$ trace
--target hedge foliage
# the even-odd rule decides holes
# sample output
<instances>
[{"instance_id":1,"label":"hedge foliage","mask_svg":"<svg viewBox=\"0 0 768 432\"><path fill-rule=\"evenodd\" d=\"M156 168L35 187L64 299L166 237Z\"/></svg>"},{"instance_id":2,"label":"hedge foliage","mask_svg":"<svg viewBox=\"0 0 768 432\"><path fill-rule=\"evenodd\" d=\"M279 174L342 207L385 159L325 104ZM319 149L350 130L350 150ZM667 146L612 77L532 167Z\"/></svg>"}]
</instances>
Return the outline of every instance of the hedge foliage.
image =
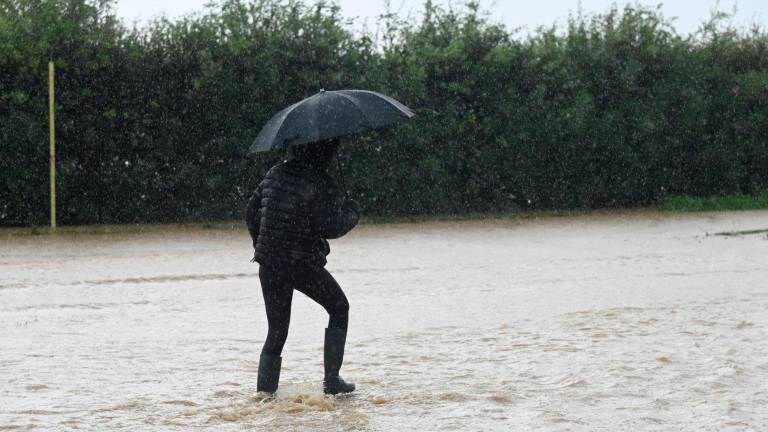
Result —
<instances>
[{"instance_id":1,"label":"hedge foliage","mask_svg":"<svg viewBox=\"0 0 768 432\"><path fill-rule=\"evenodd\" d=\"M250 190L280 154L248 159L245 152L263 124L279 109L321 89L366 88L389 94L413 108L419 114L412 122L389 130L354 137L341 149L348 188L366 211L375 214L414 214L636 206L655 203L669 195L753 194L768 189L768 36L760 29L733 29L724 17L716 16L695 35L679 35L657 10L633 6L599 15L572 17L565 28L542 28L527 37L506 29L473 4L446 11L427 2L418 21L406 21L393 14L383 15L375 31L353 31L335 4L269 0L228 0L201 13L173 21L159 19L141 28L129 27L115 17L110 0L0 0L0 225L34 225L48 222L47 61L53 59L57 67L59 218L64 224L154 222L237 219Z\"/></svg>"}]
</instances>

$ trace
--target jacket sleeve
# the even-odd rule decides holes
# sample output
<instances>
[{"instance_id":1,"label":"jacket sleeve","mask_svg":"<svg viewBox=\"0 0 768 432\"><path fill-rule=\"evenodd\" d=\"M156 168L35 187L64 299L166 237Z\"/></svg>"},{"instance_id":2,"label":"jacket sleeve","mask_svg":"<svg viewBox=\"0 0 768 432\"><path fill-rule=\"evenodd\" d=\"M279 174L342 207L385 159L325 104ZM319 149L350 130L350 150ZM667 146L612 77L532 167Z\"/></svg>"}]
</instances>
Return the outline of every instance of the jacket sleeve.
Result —
<instances>
[{"instance_id":1,"label":"jacket sleeve","mask_svg":"<svg viewBox=\"0 0 768 432\"><path fill-rule=\"evenodd\" d=\"M261 216L260 215L262 185L260 184L253 193L249 200L246 211L246 222L250 236L252 239L253 246L255 250L257 240L259 233Z\"/></svg>"},{"instance_id":2,"label":"jacket sleeve","mask_svg":"<svg viewBox=\"0 0 768 432\"><path fill-rule=\"evenodd\" d=\"M347 200L333 183L329 183L318 192L315 197L314 204L310 209L310 221L315 232L325 239L335 239L341 237L346 234L356 226L359 220L359 213L356 206L351 200Z\"/></svg>"}]
</instances>

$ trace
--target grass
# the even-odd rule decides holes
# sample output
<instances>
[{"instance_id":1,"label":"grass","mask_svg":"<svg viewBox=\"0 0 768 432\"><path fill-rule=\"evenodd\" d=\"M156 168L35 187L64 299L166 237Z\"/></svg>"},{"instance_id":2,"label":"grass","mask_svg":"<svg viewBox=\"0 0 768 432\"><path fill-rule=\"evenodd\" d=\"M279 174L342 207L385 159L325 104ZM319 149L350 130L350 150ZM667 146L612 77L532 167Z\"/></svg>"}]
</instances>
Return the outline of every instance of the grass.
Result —
<instances>
[{"instance_id":1,"label":"grass","mask_svg":"<svg viewBox=\"0 0 768 432\"><path fill-rule=\"evenodd\" d=\"M188 230L192 231L205 230L232 230L245 229L245 222L240 220L232 221L166 224L154 224L94 225L70 226L60 226L55 232L48 226L0 228L0 237L6 236L39 236L55 234L60 236L65 235L111 235L157 233ZM541 217L564 217L599 212L598 210L590 211L563 210L559 211L496 212L480 213L450 214L416 215L408 216L387 216L365 215L360 224L369 225L464 221L469 221L489 219L533 219Z\"/></svg>"},{"instance_id":2,"label":"grass","mask_svg":"<svg viewBox=\"0 0 768 432\"><path fill-rule=\"evenodd\" d=\"M47 226L20 227L0 228L0 238L7 237L22 237L54 235L58 236L81 235L113 235L159 233L178 231L222 231L245 230L245 222L241 220L230 221L187 223L151 224L99 225L61 226L54 232ZM548 210L493 212L478 212L455 214L403 215L365 215L361 220L362 225L407 224L415 223L448 222L493 220L524 220L541 218L568 217L592 214L602 214L623 213L634 209L606 209L602 210Z\"/></svg>"},{"instance_id":3,"label":"grass","mask_svg":"<svg viewBox=\"0 0 768 432\"><path fill-rule=\"evenodd\" d=\"M702 197L679 196L666 199L660 208L665 211L682 212L699 212L722 211L757 210L768 209L768 190L759 194L753 196L747 195L730 195L724 196Z\"/></svg>"},{"instance_id":4,"label":"grass","mask_svg":"<svg viewBox=\"0 0 768 432\"><path fill-rule=\"evenodd\" d=\"M54 234L59 236L78 235L119 235L132 234L161 233L177 231L222 230L234 230L245 226L244 222L219 222L182 223L172 224L144 224L104 225L60 226L54 231L47 226L4 228L0 229L0 238L18 236L23 237L49 235Z\"/></svg>"},{"instance_id":5,"label":"grass","mask_svg":"<svg viewBox=\"0 0 768 432\"><path fill-rule=\"evenodd\" d=\"M362 221L363 224L377 225L384 224L413 223L443 222L472 221L488 219L534 219L542 217L566 217L598 212L599 210L545 210L540 211L520 211L498 212L486 212L488 213L477 212L450 214L404 215L399 216L395 215L365 215Z\"/></svg>"}]
</instances>

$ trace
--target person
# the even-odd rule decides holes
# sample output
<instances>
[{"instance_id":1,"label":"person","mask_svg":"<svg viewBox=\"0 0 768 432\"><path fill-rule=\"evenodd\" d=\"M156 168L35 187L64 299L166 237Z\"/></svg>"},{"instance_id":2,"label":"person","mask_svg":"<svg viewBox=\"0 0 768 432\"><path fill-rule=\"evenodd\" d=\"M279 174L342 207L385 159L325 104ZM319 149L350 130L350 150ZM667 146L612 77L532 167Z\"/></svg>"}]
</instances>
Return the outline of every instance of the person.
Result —
<instances>
[{"instance_id":1,"label":"person","mask_svg":"<svg viewBox=\"0 0 768 432\"><path fill-rule=\"evenodd\" d=\"M254 261L259 263L259 275L268 323L268 332L259 359L257 386L259 392L275 393L278 386L282 359L281 354L288 332L293 291L300 291L322 306L330 314L324 341L324 394L351 393L356 387L338 376L343 360L347 332L349 303L338 283L324 267L330 250L328 239L340 238L355 227L359 220L359 208L355 202L345 197L328 171L338 146L338 139L291 147L291 157L270 169L249 200L246 213L247 224L254 248Z\"/></svg>"}]
</instances>

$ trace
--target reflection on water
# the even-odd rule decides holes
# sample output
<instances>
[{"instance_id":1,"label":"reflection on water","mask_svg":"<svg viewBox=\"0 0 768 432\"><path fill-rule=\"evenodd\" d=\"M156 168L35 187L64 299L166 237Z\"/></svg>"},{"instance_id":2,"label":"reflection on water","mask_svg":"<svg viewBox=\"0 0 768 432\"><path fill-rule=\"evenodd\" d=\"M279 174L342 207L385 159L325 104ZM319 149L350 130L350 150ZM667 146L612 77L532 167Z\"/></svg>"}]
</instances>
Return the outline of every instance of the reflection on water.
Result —
<instances>
[{"instance_id":1,"label":"reflection on water","mask_svg":"<svg viewBox=\"0 0 768 432\"><path fill-rule=\"evenodd\" d=\"M245 231L182 231L104 236L0 237L0 429L103 430L244 430L494 430L768 430L768 288L768 242L762 236L716 237L706 233L766 228L767 212L694 216L672 216L644 213L533 220L367 226L334 243L328 266L345 289L352 306L344 376L356 382L359 390L350 396L324 397L321 385L324 311L298 293L295 298L292 327L284 353L281 387L275 398L255 393L258 355L266 328L257 276Z\"/></svg>"}]
</instances>

